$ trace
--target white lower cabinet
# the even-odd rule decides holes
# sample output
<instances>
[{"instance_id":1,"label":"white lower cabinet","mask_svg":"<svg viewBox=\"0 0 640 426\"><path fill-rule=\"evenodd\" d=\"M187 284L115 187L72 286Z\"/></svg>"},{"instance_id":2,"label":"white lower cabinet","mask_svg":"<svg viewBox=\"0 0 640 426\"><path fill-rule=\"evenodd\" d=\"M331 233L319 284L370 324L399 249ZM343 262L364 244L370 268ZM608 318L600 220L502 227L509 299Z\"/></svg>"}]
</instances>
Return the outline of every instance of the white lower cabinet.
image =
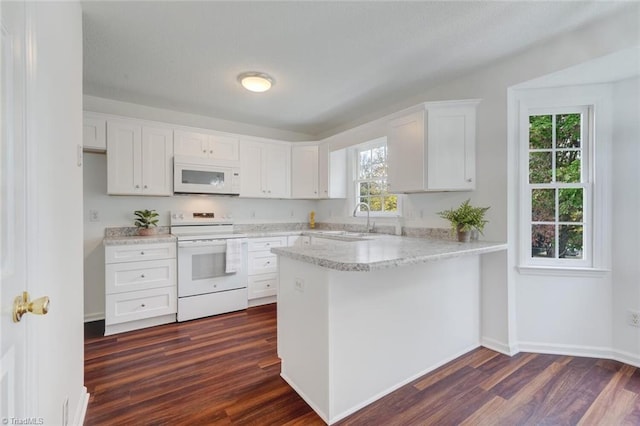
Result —
<instances>
[{"instance_id":1,"label":"white lower cabinet","mask_svg":"<svg viewBox=\"0 0 640 426\"><path fill-rule=\"evenodd\" d=\"M172 322L176 321L177 302L176 243L156 243L155 244L111 245L105 247L105 335L113 334Z\"/></svg>"},{"instance_id":2,"label":"white lower cabinet","mask_svg":"<svg viewBox=\"0 0 640 426\"><path fill-rule=\"evenodd\" d=\"M251 238L248 242L248 297L250 306L255 306L263 304L275 302L275 298L277 294L278 278L278 256L270 252L272 247L278 247L287 246L287 236L271 237Z\"/></svg>"}]
</instances>

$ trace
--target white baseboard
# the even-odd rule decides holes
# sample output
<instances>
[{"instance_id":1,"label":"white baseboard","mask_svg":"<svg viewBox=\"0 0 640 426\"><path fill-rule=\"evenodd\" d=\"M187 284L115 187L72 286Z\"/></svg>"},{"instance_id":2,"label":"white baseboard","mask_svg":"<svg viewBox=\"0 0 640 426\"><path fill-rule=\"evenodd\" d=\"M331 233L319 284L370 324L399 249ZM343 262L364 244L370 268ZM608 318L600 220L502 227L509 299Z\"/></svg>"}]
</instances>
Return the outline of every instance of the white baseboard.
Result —
<instances>
[{"instance_id":1,"label":"white baseboard","mask_svg":"<svg viewBox=\"0 0 640 426\"><path fill-rule=\"evenodd\" d=\"M627 352L623 351L619 351L613 350L612 352L613 356L612 359L628 364L637 368L640 368L640 355Z\"/></svg>"},{"instance_id":2,"label":"white baseboard","mask_svg":"<svg viewBox=\"0 0 640 426\"><path fill-rule=\"evenodd\" d=\"M481 337L481 345L484 347L503 354L510 356L516 355L519 351L517 346L513 346L496 340L491 338L485 337Z\"/></svg>"},{"instance_id":3,"label":"white baseboard","mask_svg":"<svg viewBox=\"0 0 640 426\"><path fill-rule=\"evenodd\" d=\"M86 415L89 399L90 394L87 392L87 388L83 386L78 400L78 404L71 424L75 426L83 426Z\"/></svg>"},{"instance_id":4,"label":"white baseboard","mask_svg":"<svg viewBox=\"0 0 640 426\"><path fill-rule=\"evenodd\" d=\"M84 321L85 323L90 322L102 320L106 319L105 318L105 313L104 312L100 312L96 313L84 314Z\"/></svg>"},{"instance_id":5,"label":"white baseboard","mask_svg":"<svg viewBox=\"0 0 640 426\"><path fill-rule=\"evenodd\" d=\"M525 352L539 353L570 356L587 357L609 359L621 362L636 367L640 368L640 355L622 351L618 351L608 347L598 347L575 345L562 345L545 343L527 342L519 342L519 347L520 351Z\"/></svg>"},{"instance_id":6,"label":"white baseboard","mask_svg":"<svg viewBox=\"0 0 640 426\"><path fill-rule=\"evenodd\" d=\"M277 302L277 296L274 295L256 299L252 299L248 301L248 307L252 307L275 303Z\"/></svg>"},{"instance_id":7,"label":"white baseboard","mask_svg":"<svg viewBox=\"0 0 640 426\"><path fill-rule=\"evenodd\" d=\"M600 358L611 358L612 353L611 348L605 347L597 347L577 345L567 345L543 343L531 342L519 342L519 351L526 352L573 356Z\"/></svg>"}]
</instances>

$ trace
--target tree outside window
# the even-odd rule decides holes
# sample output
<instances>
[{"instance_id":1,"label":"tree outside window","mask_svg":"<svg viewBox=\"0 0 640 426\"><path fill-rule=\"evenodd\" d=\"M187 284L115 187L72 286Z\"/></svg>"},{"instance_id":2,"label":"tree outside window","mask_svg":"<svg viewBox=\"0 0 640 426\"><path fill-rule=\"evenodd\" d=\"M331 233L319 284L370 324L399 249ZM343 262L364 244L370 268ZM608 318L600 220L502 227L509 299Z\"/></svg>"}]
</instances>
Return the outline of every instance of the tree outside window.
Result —
<instances>
[{"instance_id":1,"label":"tree outside window","mask_svg":"<svg viewBox=\"0 0 640 426\"><path fill-rule=\"evenodd\" d=\"M531 209L531 258L584 259L585 239L585 206L587 191L584 160L585 156L584 119L582 113L529 115L529 182Z\"/></svg>"},{"instance_id":2,"label":"tree outside window","mask_svg":"<svg viewBox=\"0 0 640 426\"><path fill-rule=\"evenodd\" d=\"M392 194L388 193L387 180L387 148L386 141L375 144L368 144L361 148L357 149L356 185L356 204L362 202L367 203L370 207L371 212L388 213L397 213L398 209L398 203L397 196ZM360 207L359 211L365 210Z\"/></svg>"}]
</instances>

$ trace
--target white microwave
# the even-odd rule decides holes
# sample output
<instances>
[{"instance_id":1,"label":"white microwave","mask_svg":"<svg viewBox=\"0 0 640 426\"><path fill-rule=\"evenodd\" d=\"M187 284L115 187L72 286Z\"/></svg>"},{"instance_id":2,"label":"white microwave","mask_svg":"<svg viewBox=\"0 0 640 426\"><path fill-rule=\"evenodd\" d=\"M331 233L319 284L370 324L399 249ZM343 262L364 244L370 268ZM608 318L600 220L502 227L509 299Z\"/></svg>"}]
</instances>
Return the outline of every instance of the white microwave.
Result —
<instances>
[{"instance_id":1,"label":"white microwave","mask_svg":"<svg viewBox=\"0 0 640 426\"><path fill-rule=\"evenodd\" d=\"M179 194L209 194L232 195L239 195L240 189L240 171L239 162L227 161L218 161L203 159L195 157L174 156L174 193Z\"/></svg>"}]
</instances>

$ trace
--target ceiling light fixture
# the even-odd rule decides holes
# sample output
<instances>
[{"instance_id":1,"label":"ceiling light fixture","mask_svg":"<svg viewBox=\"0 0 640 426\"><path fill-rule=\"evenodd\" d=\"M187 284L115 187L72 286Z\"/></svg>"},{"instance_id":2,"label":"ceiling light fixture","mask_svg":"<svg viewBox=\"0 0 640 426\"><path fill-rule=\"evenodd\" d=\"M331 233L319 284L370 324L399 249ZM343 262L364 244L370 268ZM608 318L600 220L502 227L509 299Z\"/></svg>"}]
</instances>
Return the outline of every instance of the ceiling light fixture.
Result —
<instances>
[{"instance_id":1,"label":"ceiling light fixture","mask_svg":"<svg viewBox=\"0 0 640 426\"><path fill-rule=\"evenodd\" d=\"M275 82L273 78L267 74L258 72L246 72L239 74L237 78L241 85L246 89L253 92L264 92L270 89Z\"/></svg>"}]
</instances>

